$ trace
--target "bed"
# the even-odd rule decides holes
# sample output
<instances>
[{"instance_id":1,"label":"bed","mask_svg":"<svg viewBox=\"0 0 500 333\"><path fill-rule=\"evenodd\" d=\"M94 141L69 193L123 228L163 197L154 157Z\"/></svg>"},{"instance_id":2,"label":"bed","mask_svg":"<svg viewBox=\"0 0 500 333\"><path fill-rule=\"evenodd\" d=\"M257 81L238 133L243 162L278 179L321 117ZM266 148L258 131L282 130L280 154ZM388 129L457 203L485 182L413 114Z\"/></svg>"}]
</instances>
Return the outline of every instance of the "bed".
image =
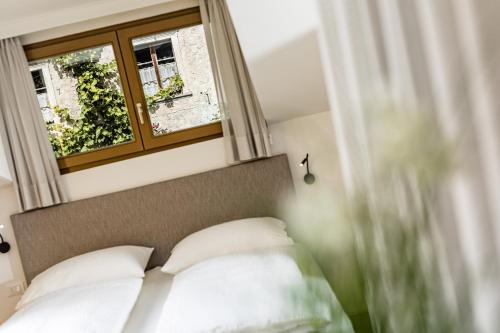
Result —
<instances>
[{"instance_id":1,"label":"bed","mask_svg":"<svg viewBox=\"0 0 500 333\"><path fill-rule=\"evenodd\" d=\"M17 311L5 325L0 326L0 333L71 331L75 333L84 332L159 332L247 332L333 332L352 333L352 327L331 289L307 250L296 244L283 243L263 248L249 248L200 259L171 274L162 271L172 259L180 241L218 226L223 227L241 219L267 217L286 219L283 203L295 200L293 184L286 154L274 157L88 199L12 216L12 222L27 282L35 281L54 267L90 252L123 246L130 246L154 248L153 254L144 262L145 275L90 283L82 286L62 288L32 301ZM242 235L248 238L251 232Z\"/></svg>"}]
</instances>

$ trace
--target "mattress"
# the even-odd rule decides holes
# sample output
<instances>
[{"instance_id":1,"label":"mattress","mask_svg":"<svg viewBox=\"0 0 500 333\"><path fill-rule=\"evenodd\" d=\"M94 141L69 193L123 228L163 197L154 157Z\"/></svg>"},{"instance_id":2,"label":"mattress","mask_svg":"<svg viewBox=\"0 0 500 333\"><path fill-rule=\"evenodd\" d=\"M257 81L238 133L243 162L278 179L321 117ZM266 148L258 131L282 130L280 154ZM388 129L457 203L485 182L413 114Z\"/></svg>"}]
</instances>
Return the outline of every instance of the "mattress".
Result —
<instances>
[{"instance_id":1,"label":"mattress","mask_svg":"<svg viewBox=\"0 0 500 333\"><path fill-rule=\"evenodd\" d=\"M133 309L123 332L124 333L148 333L155 332L161 315L163 306L170 290L173 278L173 275L161 272L161 267L157 267L146 272L142 288L135 305Z\"/></svg>"}]
</instances>

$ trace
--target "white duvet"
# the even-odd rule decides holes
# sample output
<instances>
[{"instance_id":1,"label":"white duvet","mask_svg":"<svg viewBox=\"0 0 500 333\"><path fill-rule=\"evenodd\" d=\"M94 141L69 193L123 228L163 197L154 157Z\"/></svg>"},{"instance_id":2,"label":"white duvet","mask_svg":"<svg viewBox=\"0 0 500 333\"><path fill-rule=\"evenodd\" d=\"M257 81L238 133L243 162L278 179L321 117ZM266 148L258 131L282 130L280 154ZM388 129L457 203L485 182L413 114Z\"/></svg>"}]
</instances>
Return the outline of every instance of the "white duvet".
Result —
<instances>
[{"instance_id":1,"label":"white duvet","mask_svg":"<svg viewBox=\"0 0 500 333\"><path fill-rule=\"evenodd\" d=\"M0 326L0 333L118 333L122 332L123 328L136 301L142 285L142 278L131 278L91 284L83 286L66 288L43 296L29 303L16 312L7 322Z\"/></svg>"},{"instance_id":2,"label":"white duvet","mask_svg":"<svg viewBox=\"0 0 500 333\"><path fill-rule=\"evenodd\" d=\"M278 332L323 332L354 333L350 321L342 310L335 296L313 260L302 248L294 246L279 248L271 248L252 252L227 255L203 261L180 273L175 276L169 296L164 305L156 333L249 332L271 333Z\"/></svg>"}]
</instances>

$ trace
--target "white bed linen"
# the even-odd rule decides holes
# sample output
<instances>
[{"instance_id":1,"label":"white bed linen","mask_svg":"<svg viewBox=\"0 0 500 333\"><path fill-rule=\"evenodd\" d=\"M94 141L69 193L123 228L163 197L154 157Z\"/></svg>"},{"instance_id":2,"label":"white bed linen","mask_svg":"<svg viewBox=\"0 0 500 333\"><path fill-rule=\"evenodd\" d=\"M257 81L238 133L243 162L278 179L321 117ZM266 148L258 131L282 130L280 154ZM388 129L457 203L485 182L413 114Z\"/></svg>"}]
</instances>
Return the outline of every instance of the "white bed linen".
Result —
<instances>
[{"instance_id":1,"label":"white bed linen","mask_svg":"<svg viewBox=\"0 0 500 333\"><path fill-rule=\"evenodd\" d=\"M203 229L188 236L182 240L174 247L168 260L163 267L162 271L167 273L176 274L193 265L204 260L228 254L237 253L263 248L281 246L285 246L294 244L293 240L287 235L285 223L275 218L269 217L259 217L236 220L219 224Z\"/></svg>"},{"instance_id":2,"label":"white bed linen","mask_svg":"<svg viewBox=\"0 0 500 333\"><path fill-rule=\"evenodd\" d=\"M146 272L142 288L136 303L131 313L123 333L155 333L160 317L162 313L162 309L168 295L173 279L173 275L168 274L161 271L161 267L157 267Z\"/></svg>"},{"instance_id":3,"label":"white bed linen","mask_svg":"<svg viewBox=\"0 0 500 333\"><path fill-rule=\"evenodd\" d=\"M82 286L66 288L40 297L29 303L19 310L6 322L0 326L0 333L121 333L140 292L142 282L142 278L129 278L105 282L95 283Z\"/></svg>"},{"instance_id":4,"label":"white bed linen","mask_svg":"<svg viewBox=\"0 0 500 333\"><path fill-rule=\"evenodd\" d=\"M327 332L350 333L354 332L347 316L343 311L326 280L310 255L301 246L288 246L227 255L200 262L175 276L158 325L157 333L246 332L274 333L281 332L319 332L321 327L329 326Z\"/></svg>"}]
</instances>

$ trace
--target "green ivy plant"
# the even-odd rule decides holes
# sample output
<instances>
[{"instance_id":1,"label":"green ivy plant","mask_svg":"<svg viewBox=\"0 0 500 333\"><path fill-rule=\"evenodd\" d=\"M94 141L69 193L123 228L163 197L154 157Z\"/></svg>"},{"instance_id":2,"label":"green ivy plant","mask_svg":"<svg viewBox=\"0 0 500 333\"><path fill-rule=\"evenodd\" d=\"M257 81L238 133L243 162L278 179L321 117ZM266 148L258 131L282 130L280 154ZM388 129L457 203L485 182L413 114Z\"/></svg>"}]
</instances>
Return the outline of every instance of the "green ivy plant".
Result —
<instances>
[{"instance_id":1,"label":"green ivy plant","mask_svg":"<svg viewBox=\"0 0 500 333\"><path fill-rule=\"evenodd\" d=\"M184 83L180 75L177 73L169 78L167 86L159 90L158 92L151 96L147 96L146 99L149 111L153 112L157 110L159 106L158 107L159 102L171 103L173 98L181 94L184 87Z\"/></svg>"},{"instance_id":2,"label":"green ivy plant","mask_svg":"<svg viewBox=\"0 0 500 333\"><path fill-rule=\"evenodd\" d=\"M121 92L116 61L105 63L99 63L102 49L92 49L72 53L56 58L54 63L61 77L70 77L76 79L76 90L81 111L77 117L72 116L69 109L56 106L52 106L52 111L60 118L58 123L52 121L47 123L49 138L56 156L60 157L93 150L134 140L123 93Z\"/></svg>"}]
</instances>

